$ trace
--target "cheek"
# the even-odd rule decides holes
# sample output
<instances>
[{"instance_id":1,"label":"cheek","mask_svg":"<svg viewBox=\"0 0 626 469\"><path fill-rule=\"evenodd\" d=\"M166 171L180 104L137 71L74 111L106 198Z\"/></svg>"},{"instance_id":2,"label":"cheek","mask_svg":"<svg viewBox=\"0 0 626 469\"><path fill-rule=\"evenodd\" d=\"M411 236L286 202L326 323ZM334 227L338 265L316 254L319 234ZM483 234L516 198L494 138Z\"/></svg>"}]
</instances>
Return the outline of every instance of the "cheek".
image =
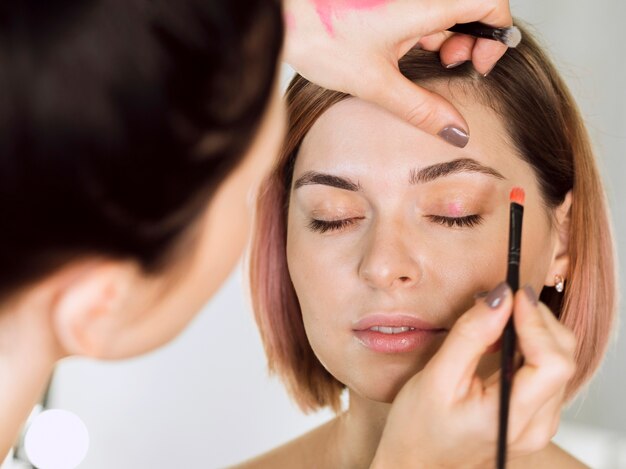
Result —
<instances>
[{"instance_id":1,"label":"cheek","mask_svg":"<svg viewBox=\"0 0 626 469\"><path fill-rule=\"evenodd\" d=\"M473 306L474 302L474 295L479 292L489 290L505 279L507 256L508 231L504 217L498 216L477 229L475 233L468 231L466 237L460 238L448 233L444 236L432 236L430 250L424 257L427 268L424 280L430 291L441 291L443 301L459 314Z\"/></svg>"},{"instance_id":2,"label":"cheek","mask_svg":"<svg viewBox=\"0 0 626 469\"><path fill-rule=\"evenodd\" d=\"M532 285L536 292L540 292L549 274L549 269L552 261L553 247L553 233L550 222L547 217L543 209L537 209L530 213L525 213L522 242L521 259L521 285L528 284Z\"/></svg>"},{"instance_id":3,"label":"cheek","mask_svg":"<svg viewBox=\"0 0 626 469\"><path fill-rule=\"evenodd\" d=\"M314 322L312 316L320 316L322 311L327 316L332 317L332 313L337 307L336 303L341 286L343 275L339 275L338 271L345 270L346 264L336 257L336 250L331 246L315 241L315 235L305 232L307 228L288 226L288 232L286 250L289 273L301 307L305 326L310 323L327 321L327 318L317 317Z\"/></svg>"},{"instance_id":4,"label":"cheek","mask_svg":"<svg viewBox=\"0 0 626 469\"><path fill-rule=\"evenodd\" d=\"M289 273L300 305L305 330L310 344L321 363L328 369L334 369L333 358L342 354L337 351L343 346L343 336L337 331L345 331L349 326L352 294L354 287L349 270L351 263L341 251L340 247L300 226L295 226L290 220L288 227L286 250Z\"/></svg>"}]
</instances>

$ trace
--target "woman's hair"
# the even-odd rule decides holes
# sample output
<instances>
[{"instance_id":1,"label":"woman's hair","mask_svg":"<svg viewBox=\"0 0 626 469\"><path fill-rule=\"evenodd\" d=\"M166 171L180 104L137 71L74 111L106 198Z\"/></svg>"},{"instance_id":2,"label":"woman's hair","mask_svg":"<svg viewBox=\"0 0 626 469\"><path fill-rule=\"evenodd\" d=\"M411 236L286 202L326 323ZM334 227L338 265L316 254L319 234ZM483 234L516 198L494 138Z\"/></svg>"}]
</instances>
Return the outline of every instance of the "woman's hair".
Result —
<instances>
[{"instance_id":1,"label":"woman's hair","mask_svg":"<svg viewBox=\"0 0 626 469\"><path fill-rule=\"evenodd\" d=\"M273 92L283 33L281 9L279 0L69 0L46 2L30 0L4 0L0 5L0 218L0 295L6 295L55 270L72 259L91 254L137 260L147 273L167 264L166 258L204 209L217 187L242 159L255 136Z\"/></svg>"},{"instance_id":2,"label":"woman's hair","mask_svg":"<svg viewBox=\"0 0 626 469\"><path fill-rule=\"evenodd\" d=\"M571 259L565 291L561 294L553 288L543 288L540 299L548 304L560 321L574 332L577 339L576 360L578 369L568 385L567 398L571 398L596 370L608 344L616 303L616 276L611 232L605 197L588 136L575 102L551 62L527 30L517 49L510 49L486 78L479 75L469 62L454 69L444 69L437 54L413 48L400 62L400 71L416 83L442 82L459 89L493 109L507 125L509 136L519 156L531 166L538 181L546 210L550 211L563 202L568 191L572 190L572 200L569 245ZM339 397L343 387L319 362L307 340L297 297L289 275L286 259L286 221L294 164L301 142L316 121L325 111L349 95L322 89L299 76L295 76L287 92L289 121L288 134L279 161L262 187L258 202L255 235L250 258L252 302L271 370L281 376L291 394L303 410L308 411L327 406L339 409Z\"/></svg>"}]
</instances>

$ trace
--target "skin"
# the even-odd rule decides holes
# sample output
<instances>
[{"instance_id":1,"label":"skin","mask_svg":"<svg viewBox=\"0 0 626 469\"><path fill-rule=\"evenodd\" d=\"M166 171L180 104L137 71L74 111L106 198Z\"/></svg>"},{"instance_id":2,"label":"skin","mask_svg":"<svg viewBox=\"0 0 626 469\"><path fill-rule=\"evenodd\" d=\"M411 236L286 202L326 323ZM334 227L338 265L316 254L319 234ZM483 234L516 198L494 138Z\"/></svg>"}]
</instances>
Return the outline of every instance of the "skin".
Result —
<instances>
[{"instance_id":1,"label":"skin","mask_svg":"<svg viewBox=\"0 0 626 469\"><path fill-rule=\"evenodd\" d=\"M284 0L284 8L288 23L285 51L285 60L307 79L324 87L344 92L377 104L431 135L439 135L444 128L455 127L469 136L476 131L453 104L440 94L407 80L398 70L398 60L418 42L424 49L440 52L442 64L449 65L471 60L478 73L487 74L507 50L506 46L496 41L449 33L446 29L457 23L477 21L496 26L509 26L513 23L508 0L349 0L334 1L322 0Z\"/></svg>"},{"instance_id":2,"label":"skin","mask_svg":"<svg viewBox=\"0 0 626 469\"><path fill-rule=\"evenodd\" d=\"M349 390L349 409L322 427L241 467L280 467L298 462L299 467L425 467L433 467L446 458L434 459L432 464L419 457L409 458L398 445L400 457L384 459L375 456L392 402L409 379L429 366L445 376L446 387L454 387L453 355L462 356L463 350L452 350L462 327L479 320L487 342L481 345L472 373L486 383L498 381L499 351L485 349L497 340L514 302L510 293L497 314L478 299L479 318L467 311L475 305L474 294L491 288L505 278L508 228L509 192L513 186L523 187L526 193L521 280L537 291L553 281L554 271L568 266L562 239L566 238L559 224L568 202L551 214L544 208L534 173L515 153L500 119L489 109L470 99L461 99L444 86L432 87L457 105L475 131L471 143L461 151L417 130L376 106L352 97L333 106L320 117L304 139L296 161L288 215L287 258L290 274L299 300L308 340L321 363ZM555 332L551 345L531 345L526 336L536 318L549 313L522 295L516 296L516 323L522 331L521 350L534 365L533 350L564 346L553 354L565 357L559 373L560 384L543 405L551 410L534 426L548 428L549 437L512 462L509 467L585 467L550 442L562 400L562 389L568 377L572 335L551 318L544 319ZM408 313L446 330L413 352L389 354L374 352L364 347L353 335L353 324L369 313ZM409 184L411 170L462 158L471 158L502 176L463 171L418 184ZM495 445L492 440L487 460L473 459L453 440L448 451L459 454L458 461L435 467L487 467L492 464ZM298 180L312 171L340 177L358 187L349 190L311 181L298 187ZM471 227L450 227L429 217L433 215L455 217L479 214L483 221ZM311 220L352 220L341 228L320 232L312 229ZM443 416L414 412L416 425L437 433L435 422ZM465 424L469 430L482 419L495 429L496 415L481 411ZM418 445L419 433L411 432L416 455L441 444L436 441ZM447 361L433 359L446 341ZM432 386L421 401L426 402L436 395ZM409 400L419 399L419 392L413 387ZM516 433L519 419L513 418L511 433ZM407 438L395 431L394 438L406 442ZM452 434L445 430L438 437L443 440ZM509 454L519 457L514 446Z\"/></svg>"},{"instance_id":3,"label":"skin","mask_svg":"<svg viewBox=\"0 0 626 469\"><path fill-rule=\"evenodd\" d=\"M361 345L354 340L351 325L369 313L403 311L416 315L434 325L449 330L460 316L474 304L474 294L491 288L505 277L508 228L508 195L513 186L526 187L527 201L522 279L538 290L544 284L553 248L548 217L542 207L536 182L529 166L513 154L499 120L491 113L475 104L464 113L476 129L475 138L465 150L457 150L405 125L368 103L352 99L333 106L314 126L304 140L294 171L294 181L308 171L332 174L360 183L362 190L352 192L319 184L304 186L292 192L289 214L287 252L291 276L302 307L304 323L312 346L321 361L335 376L358 394L378 401L391 402L403 384L426 364L444 340L446 334L439 334L424 349L398 356L364 353ZM411 170L457 159L470 157L500 172L506 179L480 173L463 172L420 184L409 185ZM485 220L473 228L449 227L430 220L428 215L454 217L458 209L450 209L450 204L458 205L465 215L479 214ZM344 229L320 234L307 228L312 218L334 220L352 218L365 218ZM436 295L432 292L455 292Z\"/></svg>"},{"instance_id":4,"label":"skin","mask_svg":"<svg viewBox=\"0 0 626 469\"><path fill-rule=\"evenodd\" d=\"M246 217L232 217L232 213L244 213L249 207L249 195L275 155L284 126L283 110L276 97L262 129L242 165L228 177L184 242L181 250L170 266L158 275L146 276L135 262L94 257L74 262L7 298L0 306L0 376L12 378L0 380L0 430L0 460L14 442L20 426L43 391L56 362L65 356L80 355L107 359L129 357L148 351L169 341L181 331L205 302L219 287L240 255L250 225ZM333 22L337 40L327 35L317 13L308 0L288 1L284 3L290 31L286 43L286 60L301 72L323 86L348 92L382 104L411 123L436 134L444 124L467 129L462 116L446 101L406 82L397 70L397 58L420 38L425 48L440 50L443 63L451 63L465 57L472 60L479 71L490 69L504 53L504 47L492 42L472 41L440 31L453 23L480 20L499 26L511 24L508 2L501 0L481 0L450 2L433 1L427 10L433 15L415 15L415 4L408 2L388 2L384 14L367 12L361 17L350 14ZM362 42L364 27L369 31L367 45ZM346 61L346 57L359 57L356 61ZM358 40L346 41L349 36Z\"/></svg>"}]
</instances>

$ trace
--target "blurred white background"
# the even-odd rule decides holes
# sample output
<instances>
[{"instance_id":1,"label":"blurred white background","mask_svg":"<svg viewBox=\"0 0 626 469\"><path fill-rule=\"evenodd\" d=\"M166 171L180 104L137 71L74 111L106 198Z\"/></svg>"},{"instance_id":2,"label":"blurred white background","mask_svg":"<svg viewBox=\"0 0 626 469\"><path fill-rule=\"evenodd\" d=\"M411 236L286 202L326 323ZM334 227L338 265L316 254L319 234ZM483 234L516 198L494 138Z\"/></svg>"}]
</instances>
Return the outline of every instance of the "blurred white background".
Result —
<instances>
[{"instance_id":1,"label":"blurred white background","mask_svg":"<svg viewBox=\"0 0 626 469\"><path fill-rule=\"evenodd\" d=\"M100 469L223 467L272 448L331 417L329 412L304 417L288 399L280 383L267 377L265 358L247 302L242 271L238 270L187 331L172 344L150 355L126 362L102 363L70 358L59 366L51 395L53 407L72 410L82 418L89 429L91 442L90 450L81 468ZM578 100L594 140L607 186L616 229L618 250L622 255L621 271L625 271L626 235L626 70L623 49L623 24L626 19L625 3L619 0L585 2L528 0L512 2L513 14L534 26L551 53ZM594 468L626 468L626 344L614 340L602 368L587 391L566 410L557 441ZM626 291L626 282L622 281L622 291Z\"/></svg>"}]
</instances>

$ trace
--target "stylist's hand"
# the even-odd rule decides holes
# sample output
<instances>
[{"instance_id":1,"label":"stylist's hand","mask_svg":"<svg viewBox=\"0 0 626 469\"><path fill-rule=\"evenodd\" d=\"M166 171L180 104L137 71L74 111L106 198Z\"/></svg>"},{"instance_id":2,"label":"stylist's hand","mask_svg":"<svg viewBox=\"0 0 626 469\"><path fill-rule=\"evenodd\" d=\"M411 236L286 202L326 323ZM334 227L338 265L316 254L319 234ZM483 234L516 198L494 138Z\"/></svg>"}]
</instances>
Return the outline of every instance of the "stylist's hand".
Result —
<instances>
[{"instance_id":1,"label":"stylist's hand","mask_svg":"<svg viewBox=\"0 0 626 469\"><path fill-rule=\"evenodd\" d=\"M510 26L512 22L508 0L284 0L287 29L285 58L301 75L323 87L348 93L378 104L425 131L440 136L452 144L461 147L466 146L469 136L468 125L462 116L447 100L416 85L401 75L398 69L398 60L418 42L425 50L440 51L441 64L451 66L471 59L476 70L482 74L488 73L507 49L500 42L449 33L444 30L455 24L479 21L495 26Z\"/></svg>"},{"instance_id":2,"label":"stylist's hand","mask_svg":"<svg viewBox=\"0 0 626 469\"><path fill-rule=\"evenodd\" d=\"M509 460L541 450L547 445L557 430L567 382L575 371L574 352L576 342L573 333L560 324L545 305L537 302L532 290L521 289L514 298L509 288L504 284L492 291L485 301L481 301L458 320L438 352L423 370L411 379L403 388L394 402L372 468L487 468L495 466L499 403L499 373L484 381L476 375L477 364L489 346L499 338L512 309L518 337L518 346L525 360L514 376L510 405L507 454Z\"/></svg>"}]
</instances>

